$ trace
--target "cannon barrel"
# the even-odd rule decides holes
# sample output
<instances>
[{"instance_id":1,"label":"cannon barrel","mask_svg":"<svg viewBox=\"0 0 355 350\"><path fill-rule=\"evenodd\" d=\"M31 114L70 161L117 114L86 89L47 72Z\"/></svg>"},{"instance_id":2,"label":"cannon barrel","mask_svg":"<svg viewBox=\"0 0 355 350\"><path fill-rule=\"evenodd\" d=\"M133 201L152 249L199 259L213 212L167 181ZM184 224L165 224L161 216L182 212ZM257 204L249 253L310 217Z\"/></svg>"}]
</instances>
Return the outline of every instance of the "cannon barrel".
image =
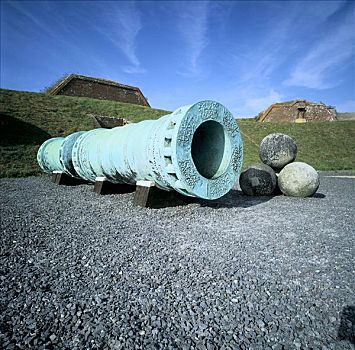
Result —
<instances>
[{"instance_id":1,"label":"cannon barrel","mask_svg":"<svg viewBox=\"0 0 355 350\"><path fill-rule=\"evenodd\" d=\"M216 199L227 193L239 178L243 154L243 148L239 128L232 114L220 103L212 101L203 101L192 105L181 107L172 113L155 120L148 120L111 129L94 129L89 131L74 133L65 138L56 138L50 139L43 143L38 152L37 157L38 162L43 171L50 173L55 170L60 170L71 176L81 178L90 182L94 182L96 177L103 176L113 183L121 183L134 184L139 180L150 180L155 182L158 187L165 190L175 190L184 195L208 199Z\"/></svg>"}]
</instances>

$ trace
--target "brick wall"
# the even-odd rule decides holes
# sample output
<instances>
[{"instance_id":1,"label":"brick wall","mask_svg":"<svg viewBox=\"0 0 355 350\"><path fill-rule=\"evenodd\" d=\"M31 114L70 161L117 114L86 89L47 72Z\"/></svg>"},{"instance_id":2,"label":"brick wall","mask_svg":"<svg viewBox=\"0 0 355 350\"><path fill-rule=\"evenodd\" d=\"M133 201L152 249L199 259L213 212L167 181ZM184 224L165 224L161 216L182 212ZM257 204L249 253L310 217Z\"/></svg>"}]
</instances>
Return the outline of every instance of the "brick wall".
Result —
<instances>
[{"instance_id":1,"label":"brick wall","mask_svg":"<svg viewBox=\"0 0 355 350\"><path fill-rule=\"evenodd\" d=\"M65 87L58 92L59 96L60 95L74 96L96 98L96 99L117 101L146 106L149 106L144 98L138 91L131 89L116 86L102 83L98 82L87 81L73 78Z\"/></svg>"}]
</instances>

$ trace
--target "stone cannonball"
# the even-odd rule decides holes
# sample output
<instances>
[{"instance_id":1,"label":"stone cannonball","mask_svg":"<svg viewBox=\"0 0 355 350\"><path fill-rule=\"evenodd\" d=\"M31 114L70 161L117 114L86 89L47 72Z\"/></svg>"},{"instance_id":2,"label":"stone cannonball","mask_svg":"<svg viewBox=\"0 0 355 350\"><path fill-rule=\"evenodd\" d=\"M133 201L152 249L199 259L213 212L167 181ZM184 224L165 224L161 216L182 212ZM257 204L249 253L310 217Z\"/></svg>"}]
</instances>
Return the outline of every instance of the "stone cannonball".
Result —
<instances>
[{"instance_id":1,"label":"stone cannonball","mask_svg":"<svg viewBox=\"0 0 355 350\"><path fill-rule=\"evenodd\" d=\"M317 190L320 184L319 180L319 176L316 170L311 166L305 163L301 162L294 162L287 165L283 168L279 174L278 179L278 185L281 191L287 196L304 197L312 196Z\"/></svg>"},{"instance_id":2,"label":"stone cannonball","mask_svg":"<svg viewBox=\"0 0 355 350\"><path fill-rule=\"evenodd\" d=\"M295 160L297 153L297 148L296 144L292 138L285 134L278 133L274 133L265 137L261 142L259 149L259 155L262 162L276 169L280 169L289 163Z\"/></svg>"},{"instance_id":3,"label":"stone cannonball","mask_svg":"<svg viewBox=\"0 0 355 350\"><path fill-rule=\"evenodd\" d=\"M276 175L274 171L270 166L263 164L250 164L241 174L239 179L239 183L242 190L245 194L252 196L271 195L276 188L277 180Z\"/></svg>"}]
</instances>

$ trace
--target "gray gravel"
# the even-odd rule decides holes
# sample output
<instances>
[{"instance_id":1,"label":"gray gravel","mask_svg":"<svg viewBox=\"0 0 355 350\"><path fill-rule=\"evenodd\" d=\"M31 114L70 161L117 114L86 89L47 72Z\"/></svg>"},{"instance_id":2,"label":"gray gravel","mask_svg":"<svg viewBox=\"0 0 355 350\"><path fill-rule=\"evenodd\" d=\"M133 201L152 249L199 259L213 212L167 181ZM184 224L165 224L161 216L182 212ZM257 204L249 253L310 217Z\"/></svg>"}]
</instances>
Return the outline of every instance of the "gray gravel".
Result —
<instances>
[{"instance_id":1,"label":"gray gravel","mask_svg":"<svg viewBox=\"0 0 355 350\"><path fill-rule=\"evenodd\" d=\"M69 349L290 349L354 349L355 284L354 277L355 179L326 177L322 174L320 188L314 198L272 197L248 197L235 190L213 203L203 201L184 206L162 209L137 208L132 205L133 194L100 196L92 192L92 186L82 185L75 187L56 186L47 177L0 180L1 227L0 264L0 348Z\"/></svg>"}]
</instances>

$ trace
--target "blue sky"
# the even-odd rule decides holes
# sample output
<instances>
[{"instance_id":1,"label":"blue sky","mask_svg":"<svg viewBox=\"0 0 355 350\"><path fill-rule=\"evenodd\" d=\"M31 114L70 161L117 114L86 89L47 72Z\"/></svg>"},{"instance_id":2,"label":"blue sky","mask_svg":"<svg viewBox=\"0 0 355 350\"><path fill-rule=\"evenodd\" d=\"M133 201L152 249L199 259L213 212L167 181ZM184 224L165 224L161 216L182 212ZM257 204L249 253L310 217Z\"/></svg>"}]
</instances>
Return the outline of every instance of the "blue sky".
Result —
<instances>
[{"instance_id":1,"label":"blue sky","mask_svg":"<svg viewBox=\"0 0 355 350\"><path fill-rule=\"evenodd\" d=\"M272 103L300 98L336 106L339 111L355 111L355 7L353 1L234 1L187 2L157 1L124 2L94 1L5 1L1 0L1 87L15 90L40 91L66 73L75 73L114 80L126 84L140 87L152 107L170 110L205 99L212 99L221 102L237 116L254 116Z\"/></svg>"}]
</instances>

